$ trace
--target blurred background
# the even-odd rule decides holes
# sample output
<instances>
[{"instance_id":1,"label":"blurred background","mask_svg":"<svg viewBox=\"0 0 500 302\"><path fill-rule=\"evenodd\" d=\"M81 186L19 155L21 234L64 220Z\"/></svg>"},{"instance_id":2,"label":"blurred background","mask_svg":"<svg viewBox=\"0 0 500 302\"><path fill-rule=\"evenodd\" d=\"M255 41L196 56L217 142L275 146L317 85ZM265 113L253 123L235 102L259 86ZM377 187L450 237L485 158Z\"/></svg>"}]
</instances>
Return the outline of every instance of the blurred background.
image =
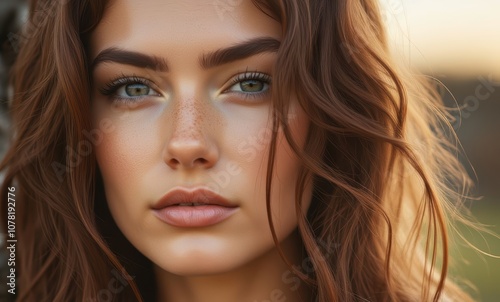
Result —
<instances>
[{"instance_id":1,"label":"blurred background","mask_svg":"<svg viewBox=\"0 0 500 302\"><path fill-rule=\"evenodd\" d=\"M446 106L453 108L452 115L456 120L451 122L460 140L464 153L461 159L475 183L471 195L479 199L466 204L480 224L488 225L488 229L500 235L500 0L380 0L382 13L389 35L393 53L402 63L417 71L434 77L445 85L440 88ZM500 301L500 260L482 254L469 247L463 241L452 249L453 266L450 274L470 281L470 284L458 281L477 301ZM484 252L500 256L500 239L459 225L458 228L464 237Z\"/></svg>"},{"instance_id":2,"label":"blurred background","mask_svg":"<svg viewBox=\"0 0 500 302\"><path fill-rule=\"evenodd\" d=\"M464 155L460 158L476 183L471 195L480 198L467 204L477 221L488 226L489 229L500 235L500 0L380 0L382 15L388 29L393 54L404 64L417 71L433 76L438 81L443 83L442 90L443 99L448 106L455 109L452 115L456 120L451 122L462 144ZM451 274L460 278L469 280L470 284L459 281L461 286L467 290L479 301L500 301L500 260L482 254L462 243L451 251L455 259ZM0 159L6 147L5 140L8 127L8 120L5 114L8 96L7 81L7 71L15 56L16 48L16 38L19 33L19 28L26 18L26 9L21 0L0 0ZM500 255L500 239L459 226L461 233L471 242L486 253ZM0 285L0 299L6 291L3 281ZM6 263L5 255L0 253L0 263ZM2 265L0 276L4 274Z\"/></svg>"}]
</instances>

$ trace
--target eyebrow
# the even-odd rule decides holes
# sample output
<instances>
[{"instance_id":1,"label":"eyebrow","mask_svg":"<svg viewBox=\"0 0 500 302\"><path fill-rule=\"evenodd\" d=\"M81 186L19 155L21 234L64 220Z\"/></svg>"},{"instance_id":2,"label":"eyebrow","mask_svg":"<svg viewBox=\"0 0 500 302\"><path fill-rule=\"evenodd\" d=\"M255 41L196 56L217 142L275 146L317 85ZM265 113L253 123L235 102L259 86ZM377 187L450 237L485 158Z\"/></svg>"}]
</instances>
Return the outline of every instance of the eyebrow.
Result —
<instances>
[{"instance_id":1,"label":"eyebrow","mask_svg":"<svg viewBox=\"0 0 500 302\"><path fill-rule=\"evenodd\" d=\"M260 37L247 40L228 47L204 54L198 60L200 66L204 69L208 69L235 61L244 59L261 53L270 52L277 52L281 43L277 39L269 37ZM93 61L91 69L95 69L97 65L106 62L112 62L135 66L141 68L145 68L163 71L169 71L167 61L159 57L138 52L125 50L115 47L110 47L100 52Z\"/></svg>"},{"instance_id":2,"label":"eyebrow","mask_svg":"<svg viewBox=\"0 0 500 302\"><path fill-rule=\"evenodd\" d=\"M199 61L199 65L204 69L208 69L217 66L243 59L262 53L269 52L277 52L281 43L276 39L269 37L261 37L248 40L234 45L227 48L221 49L202 55Z\"/></svg>"},{"instance_id":3,"label":"eyebrow","mask_svg":"<svg viewBox=\"0 0 500 302\"><path fill-rule=\"evenodd\" d=\"M121 49L115 47L111 47L104 50L99 53L93 61L92 65L92 69L95 69L97 65L106 62L113 62L123 64L130 65L142 68L145 68L163 71L168 71L168 66L165 60L155 56L144 54L139 52L129 51Z\"/></svg>"}]
</instances>

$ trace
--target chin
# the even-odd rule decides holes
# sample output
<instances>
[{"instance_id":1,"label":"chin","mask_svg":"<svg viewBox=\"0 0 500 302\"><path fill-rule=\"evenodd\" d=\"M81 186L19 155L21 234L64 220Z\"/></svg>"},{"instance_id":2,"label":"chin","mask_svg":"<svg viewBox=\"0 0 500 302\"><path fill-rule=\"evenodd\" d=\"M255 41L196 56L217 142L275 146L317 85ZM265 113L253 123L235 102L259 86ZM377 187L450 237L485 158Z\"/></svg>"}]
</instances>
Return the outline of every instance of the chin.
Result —
<instances>
[{"instance_id":1,"label":"chin","mask_svg":"<svg viewBox=\"0 0 500 302\"><path fill-rule=\"evenodd\" d=\"M180 276L191 277L213 275L222 274L233 270L243 265L243 263L238 263L237 259L233 259L224 255L219 255L215 256L209 255L201 255L197 258L187 257L173 257L168 260L168 263L161 263L155 262L156 267L166 272Z\"/></svg>"}]
</instances>

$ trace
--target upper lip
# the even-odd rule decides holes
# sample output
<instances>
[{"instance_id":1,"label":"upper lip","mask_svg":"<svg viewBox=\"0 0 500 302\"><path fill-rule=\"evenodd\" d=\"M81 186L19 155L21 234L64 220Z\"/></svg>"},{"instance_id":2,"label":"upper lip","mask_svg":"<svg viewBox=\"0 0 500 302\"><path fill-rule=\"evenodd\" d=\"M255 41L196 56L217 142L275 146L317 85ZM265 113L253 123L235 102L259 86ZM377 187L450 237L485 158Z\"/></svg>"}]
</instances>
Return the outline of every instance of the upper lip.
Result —
<instances>
[{"instance_id":1,"label":"upper lip","mask_svg":"<svg viewBox=\"0 0 500 302\"><path fill-rule=\"evenodd\" d=\"M231 204L228 200L216 193L210 190L203 188L196 188L192 189L184 188L174 188L168 192L157 202L153 205L152 209L160 209L171 206L177 205L181 203L198 203L206 205L217 205L227 207L237 207Z\"/></svg>"}]
</instances>

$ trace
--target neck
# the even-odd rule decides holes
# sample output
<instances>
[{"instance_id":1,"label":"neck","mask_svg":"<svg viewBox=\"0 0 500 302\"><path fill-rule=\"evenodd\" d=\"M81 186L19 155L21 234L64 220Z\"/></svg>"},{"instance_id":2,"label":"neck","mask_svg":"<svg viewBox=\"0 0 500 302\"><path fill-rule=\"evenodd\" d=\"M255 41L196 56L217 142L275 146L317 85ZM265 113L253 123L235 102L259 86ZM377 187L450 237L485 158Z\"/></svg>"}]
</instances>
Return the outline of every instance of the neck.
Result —
<instances>
[{"instance_id":1,"label":"neck","mask_svg":"<svg viewBox=\"0 0 500 302\"><path fill-rule=\"evenodd\" d=\"M311 294L305 283L291 273L290 269L281 258L277 249L273 249L249 263L232 271L214 275L198 276L180 276L169 273L157 267L155 269L158 292L158 302L232 302L236 301L249 302L289 302L312 301ZM301 245L300 238L296 231L282 242L282 249L288 260L299 267L305 255L301 255Z\"/></svg>"}]
</instances>

